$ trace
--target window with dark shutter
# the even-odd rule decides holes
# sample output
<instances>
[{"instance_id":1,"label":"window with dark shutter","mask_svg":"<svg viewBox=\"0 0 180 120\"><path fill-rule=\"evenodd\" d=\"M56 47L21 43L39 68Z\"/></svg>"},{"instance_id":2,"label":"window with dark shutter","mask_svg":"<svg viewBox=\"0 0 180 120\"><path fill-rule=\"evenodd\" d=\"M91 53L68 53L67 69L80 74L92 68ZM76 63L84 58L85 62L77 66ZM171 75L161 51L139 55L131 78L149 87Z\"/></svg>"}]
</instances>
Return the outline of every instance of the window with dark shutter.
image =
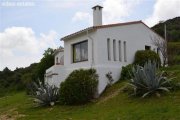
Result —
<instances>
[{"instance_id":1,"label":"window with dark shutter","mask_svg":"<svg viewBox=\"0 0 180 120\"><path fill-rule=\"evenodd\" d=\"M73 47L73 61L74 63L83 61L87 61L88 59L88 41L87 40L79 43L74 44Z\"/></svg>"}]
</instances>

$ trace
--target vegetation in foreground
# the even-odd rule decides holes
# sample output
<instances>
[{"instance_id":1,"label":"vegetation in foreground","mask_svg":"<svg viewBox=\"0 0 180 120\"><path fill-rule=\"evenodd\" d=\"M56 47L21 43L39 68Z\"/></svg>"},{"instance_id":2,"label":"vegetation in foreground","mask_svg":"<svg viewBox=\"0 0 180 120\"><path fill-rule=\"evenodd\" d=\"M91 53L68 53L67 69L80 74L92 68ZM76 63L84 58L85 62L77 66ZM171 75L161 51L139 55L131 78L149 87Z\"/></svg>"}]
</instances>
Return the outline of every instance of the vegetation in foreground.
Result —
<instances>
[{"instance_id":1,"label":"vegetation in foreground","mask_svg":"<svg viewBox=\"0 0 180 120\"><path fill-rule=\"evenodd\" d=\"M161 63L159 55L155 52L151 50L139 50L137 51L136 51L134 59L134 63L133 64L137 65L144 66L146 62L150 61L148 60L155 61L156 61L159 66Z\"/></svg>"},{"instance_id":2,"label":"vegetation in foreground","mask_svg":"<svg viewBox=\"0 0 180 120\"><path fill-rule=\"evenodd\" d=\"M143 98L150 95L154 95L154 94L159 97L160 97L162 92L170 92L170 88L171 89L174 87L171 85L171 81L170 78L165 77L164 72L159 72L159 74L157 70L157 66L156 62L147 61L149 62L145 63L144 67L138 65L135 67L133 67L133 72L132 76L133 76L129 84L133 89L134 92L133 95L137 96L139 95L143 97Z\"/></svg>"},{"instance_id":3,"label":"vegetation in foreground","mask_svg":"<svg viewBox=\"0 0 180 120\"><path fill-rule=\"evenodd\" d=\"M92 102L85 105L75 106L67 106L57 105L53 107L34 107L34 105L24 92L20 92L15 94L0 98L0 119L10 119L14 118L21 119L40 119L38 118L45 119L76 119L83 120L81 119L88 120L96 119L109 120L119 119L126 120L164 120L164 119L171 120L180 120L179 110L180 112L180 91L172 91L174 92L164 94L159 98L152 96L153 97L143 99L139 98L129 97L129 95L121 91L126 83L124 82L118 82L110 87L106 89L106 90L98 100ZM176 75L175 81L180 81L180 66L169 67L164 69L171 75Z\"/></svg>"},{"instance_id":4,"label":"vegetation in foreground","mask_svg":"<svg viewBox=\"0 0 180 120\"><path fill-rule=\"evenodd\" d=\"M65 81L60 84L59 97L60 103L66 105L76 105L83 104L87 103L94 98L96 93L97 93L98 80L98 76L95 69L78 69L80 70L75 70L71 73L70 74L65 80Z\"/></svg>"},{"instance_id":5,"label":"vegetation in foreground","mask_svg":"<svg viewBox=\"0 0 180 120\"><path fill-rule=\"evenodd\" d=\"M128 65L122 67L121 75L120 80L130 80L132 77L133 72L132 70L135 66L140 65L140 66L144 66L146 62L147 63L150 59L150 61L156 61L157 66L159 66L161 64L159 55L155 52L150 50L138 50L135 54L135 58L133 63L132 64L128 64Z\"/></svg>"},{"instance_id":6,"label":"vegetation in foreground","mask_svg":"<svg viewBox=\"0 0 180 120\"><path fill-rule=\"evenodd\" d=\"M59 91L59 87L58 89L55 85L49 85L48 83L42 84L42 82L38 82L40 83L38 84L35 82L33 82L32 93L31 95L34 100L34 102L35 102L39 103L36 105L43 106L54 106L55 103L58 102Z\"/></svg>"}]
</instances>

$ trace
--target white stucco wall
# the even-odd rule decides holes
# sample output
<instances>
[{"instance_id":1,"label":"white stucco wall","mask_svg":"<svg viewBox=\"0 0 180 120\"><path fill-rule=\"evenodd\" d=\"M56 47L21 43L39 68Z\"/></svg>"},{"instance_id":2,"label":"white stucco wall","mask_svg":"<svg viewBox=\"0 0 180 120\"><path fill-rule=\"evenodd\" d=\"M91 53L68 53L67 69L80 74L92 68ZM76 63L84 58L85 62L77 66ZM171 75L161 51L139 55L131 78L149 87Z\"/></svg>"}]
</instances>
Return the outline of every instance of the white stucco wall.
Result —
<instances>
[{"instance_id":1,"label":"white stucco wall","mask_svg":"<svg viewBox=\"0 0 180 120\"><path fill-rule=\"evenodd\" d=\"M62 58L64 59L64 52L62 51L57 52L54 56L54 65L48 69L47 69L45 74L46 78L45 76L45 81L49 83L50 85L54 85L58 87L59 87L59 85L66 77L66 73L65 68L61 60ZM58 62L57 60L58 57ZM64 60L62 61L64 62Z\"/></svg>"},{"instance_id":2,"label":"white stucco wall","mask_svg":"<svg viewBox=\"0 0 180 120\"><path fill-rule=\"evenodd\" d=\"M100 56L96 55L97 59L97 64L111 64L115 65L116 63L120 65L125 65L133 62L135 53L138 50L143 50L145 49L145 45L151 46L151 50L152 50L157 47L153 45L151 40L149 36L153 35L152 31L148 30L143 24L133 24L131 25L127 25L114 27L99 29L97 31L97 36L96 45L99 46L97 52L102 55ZM107 52L107 38L110 38L111 44L111 48L113 48L113 41L115 38L116 42L116 58L119 58L118 46L118 42L119 40L121 41L122 53L122 62L119 62L119 60L115 61L113 59L113 50L111 50L111 61L108 61ZM123 42L126 41L127 61L128 62L124 62L123 47Z\"/></svg>"},{"instance_id":3,"label":"white stucco wall","mask_svg":"<svg viewBox=\"0 0 180 120\"><path fill-rule=\"evenodd\" d=\"M150 36L157 35L151 31L151 30L141 23L137 24L135 24L120 26L112 27L97 29L96 31L92 32L88 32L78 35L75 37L64 41L64 70L59 70L57 69L58 74L57 79L53 83L58 84L66 78L73 70L77 69L82 68L86 69L91 67L96 69L99 76L99 81L98 92L100 95L105 88L108 82L106 75L108 72L112 72L112 76L115 81L119 80L122 66L125 66L133 62L135 53L138 50L143 50L145 49L145 45L151 46L151 50L156 49L158 49L152 43ZM79 42L84 41L84 40L88 40L88 61L75 63L72 62L72 45ZM111 58L110 62L108 59L107 44L107 38L111 39L110 40L111 50ZM114 61L113 56L113 40L116 40L116 61ZM124 55L123 42L126 41L126 52L127 60L125 63L124 59ZM119 61L119 52L118 43L119 39L121 42L121 53L122 61ZM94 63L92 60L92 55L94 55ZM92 46L93 43L93 48Z\"/></svg>"},{"instance_id":4,"label":"white stucco wall","mask_svg":"<svg viewBox=\"0 0 180 120\"><path fill-rule=\"evenodd\" d=\"M80 35L74 38L66 40L65 42L64 40L64 65L65 65L67 70L70 71L75 70L73 69L85 68L89 68L91 66L92 60L92 42L90 38L89 39L88 35L92 37L93 38L95 37L95 33L91 33L93 32L86 34L88 33L85 33ZM88 61L73 63L73 56L72 49L72 45L79 42L86 41L84 40L88 40Z\"/></svg>"},{"instance_id":5,"label":"white stucco wall","mask_svg":"<svg viewBox=\"0 0 180 120\"><path fill-rule=\"evenodd\" d=\"M57 57L58 59L58 64L59 62L60 64L61 59L64 55L64 52L62 51L57 53L54 55L54 64L56 64L57 62Z\"/></svg>"},{"instance_id":6,"label":"white stucco wall","mask_svg":"<svg viewBox=\"0 0 180 120\"><path fill-rule=\"evenodd\" d=\"M65 80L66 76L67 78L66 71L66 70L64 66L62 65L55 65L46 70L46 74L47 76L45 80L47 82L48 82L49 85L56 85L54 86L59 87L60 83Z\"/></svg>"},{"instance_id":7,"label":"white stucco wall","mask_svg":"<svg viewBox=\"0 0 180 120\"><path fill-rule=\"evenodd\" d=\"M108 81L106 77L105 76L108 72L112 72L113 78L115 81L119 80L122 66L126 66L127 64L131 64L134 60L134 56L137 50L145 50L145 45L151 46L151 50L156 49L157 49L157 47L153 45L151 40L150 36L155 35L154 33L145 26L142 24L131 24L133 25L128 25L113 27L98 29L96 33L95 44L95 67L100 77L99 80L99 93L101 93L104 89ZM109 62L108 58L107 45L107 41L108 37L110 40L110 47L111 59ZM116 61L114 61L113 52L113 40L117 41L116 42ZM125 63L124 58L124 51L123 42L126 41L126 52L127 60ZM121 60L123 61L119 61L119 47L118 43L119 39L121 42Z\"/></svg>"}]
</instances>

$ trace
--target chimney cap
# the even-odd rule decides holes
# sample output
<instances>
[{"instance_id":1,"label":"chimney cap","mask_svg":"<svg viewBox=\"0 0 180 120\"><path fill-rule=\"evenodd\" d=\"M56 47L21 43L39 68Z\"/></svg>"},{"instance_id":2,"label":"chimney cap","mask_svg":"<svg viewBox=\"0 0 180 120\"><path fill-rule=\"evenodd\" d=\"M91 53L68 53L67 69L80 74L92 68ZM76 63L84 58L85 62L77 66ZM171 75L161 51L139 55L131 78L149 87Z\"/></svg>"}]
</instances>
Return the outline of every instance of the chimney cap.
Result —
<instances>
[{"instance_id":1,"label":"chimney cap","mask_svg":"<svg viewBox=\"0 0 180 120\"><path fill-rule=\"evenodd\" d=\"M104 8L102 6L98 5L95 6L91 8L94 9L96 9L97 6L99 9Z\"/></svg>"}]
</instances>

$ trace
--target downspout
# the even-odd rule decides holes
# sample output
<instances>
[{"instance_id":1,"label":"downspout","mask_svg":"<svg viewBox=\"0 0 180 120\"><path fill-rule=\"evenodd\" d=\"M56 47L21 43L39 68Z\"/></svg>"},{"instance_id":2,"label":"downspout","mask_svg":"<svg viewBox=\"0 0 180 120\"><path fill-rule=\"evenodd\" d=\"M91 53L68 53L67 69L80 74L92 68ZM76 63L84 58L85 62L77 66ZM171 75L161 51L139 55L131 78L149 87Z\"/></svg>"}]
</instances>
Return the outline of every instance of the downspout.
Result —
<instances>
[{"instance_id":1,"label":"downspout","mask_svg":"<svg viewBox=\"0 0 180 120\"><path fill-rule=\"evenodd\" d=\"M89 34L88 28L87 30L87 36L90 40L91 38L92 43L91 41L92 47L92 55L91 68L93 67L94 63L94 40ZM98 89L97 89L95 94L94 97L97 98L98 98L99 94L98 93Z\"/></svg>"},{"instance_id":2,"label":"downspout","mask_svg":"<svg viewBox=\"0 0 180 120\"><path fill-rule=\"evenodd\" d=\"M90 40L91 38L92 43L91 41L92 47L92 56L91 67L91 69L94 64L94 42L93 38L89 35L89 31L87 29L87 36Z\"/></svg>"}]
</instances>

